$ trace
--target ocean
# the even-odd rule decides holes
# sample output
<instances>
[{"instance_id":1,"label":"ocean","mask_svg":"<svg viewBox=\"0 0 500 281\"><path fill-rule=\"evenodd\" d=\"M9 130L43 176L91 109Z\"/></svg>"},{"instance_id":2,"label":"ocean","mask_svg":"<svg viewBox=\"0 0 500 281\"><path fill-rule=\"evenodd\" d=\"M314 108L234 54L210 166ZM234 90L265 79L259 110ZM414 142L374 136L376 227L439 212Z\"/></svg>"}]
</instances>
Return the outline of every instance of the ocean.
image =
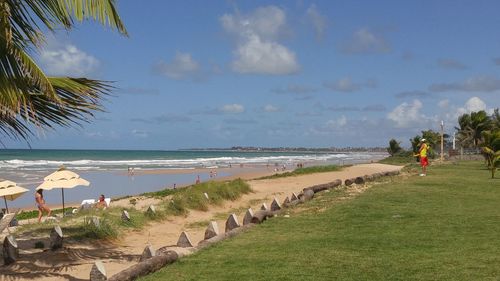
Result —
<instances>
[{"instance_id":1,"label":"ocean","mask_svg":"<svg viewBox=\"0 0 500 281\"><path fill-rule=\"evenodd\" d=\"M0 178L14 181L19 185L34 191L47 175L58 169L61 165L79 174L91 182L90 189L86 187L81 187L65 190L65 196L66 202L80 202L84 199L95 198L102 193L109 197L130 195L159 190L192 183L198 175L203 180L210 179L208 173L200 173L198 168L217 169L238 166L285 166L291 170L298 163L335 164L342 165L368 162L386 157L387 153L363 152L335 153L331 152L294 152L236 151L222 150L218 151L192 150L159 151L139 150L45 150L41 149L23 150L0 150ZM126 174L130 167L136 171L145 170L169 169L174 171L180 169L192 169L193 173L181 173L133 175ZM25 195L9 203L9 207L26 207L34 204L33 196ZM50 204L60 204L60 192L54 190L45 192L46 201ZM218 177L231 175L227 172L218 173Z\"/></svg>"}]
</instances>

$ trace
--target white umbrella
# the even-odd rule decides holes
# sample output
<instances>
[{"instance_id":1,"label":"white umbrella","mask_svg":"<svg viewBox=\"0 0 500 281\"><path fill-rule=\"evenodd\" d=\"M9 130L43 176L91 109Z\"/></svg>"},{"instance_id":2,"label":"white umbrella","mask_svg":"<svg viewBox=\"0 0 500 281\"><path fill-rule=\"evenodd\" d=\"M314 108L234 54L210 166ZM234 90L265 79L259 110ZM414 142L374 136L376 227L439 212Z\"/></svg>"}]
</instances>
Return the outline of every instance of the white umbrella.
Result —
<instances>
[{"instance_id":1,"label":"white umbrella","mask_svg":"<svg viewBox=\"0 0 500 281\"><path fill-rule=\"evenodd\" d=\"M42 189L45 190L51 190L55 188L61 188L62 193L63 211L64 216L64 189L71 188L82 185L85 186L89 186L90 184L88 181L82 178L77 174L71 171L67 170L62 166L59 170L51 174L44 178L44 182L37 187L36 190Z\"/></svg>"},{"instance_id":2,"label":"white umbrella","mask_svg":"<svg viewBox=\"0 0 500 281\"><path fill-rule=\"evenodd\" d=\"M4 180L0 179L0 196L1 196L5 197L4 198L7 214L8 212L7 200L13 201L14 200L28 191L30 191L27 189L19 186L18 187L16 183L8 180Z\"/></svg>"}]
</instances>

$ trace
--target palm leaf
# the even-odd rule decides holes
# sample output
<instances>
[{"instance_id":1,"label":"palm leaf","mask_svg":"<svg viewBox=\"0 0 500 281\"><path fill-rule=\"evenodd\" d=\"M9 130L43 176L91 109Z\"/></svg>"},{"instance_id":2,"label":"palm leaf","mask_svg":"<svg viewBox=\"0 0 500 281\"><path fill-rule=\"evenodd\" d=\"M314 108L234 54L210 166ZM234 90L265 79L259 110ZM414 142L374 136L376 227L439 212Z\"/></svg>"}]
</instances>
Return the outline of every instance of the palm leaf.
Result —
<instances>
[{"instance_id":1,"label":"palm leaf","mask_svg":"<svg viewBox=\"0 0 500 281\"><path fill-rule=\"evenodd\" d=\"M52 128L57 125L64 126L69 126L86 122L93 116L94 112L103 110L101 102L112 89L110 82L81 78L55 77L47 77L28 53L33 48L41 48L45 38L41 31L43 27L52 32L60 27L71 29L76 21L81 22L87 19L92 19L119 31L123 36L128 34L116 10L114 0L0 0L0 133L11 137L27 139L33 132L33 125L43 129Z\"/></svg>"}]
</instances>

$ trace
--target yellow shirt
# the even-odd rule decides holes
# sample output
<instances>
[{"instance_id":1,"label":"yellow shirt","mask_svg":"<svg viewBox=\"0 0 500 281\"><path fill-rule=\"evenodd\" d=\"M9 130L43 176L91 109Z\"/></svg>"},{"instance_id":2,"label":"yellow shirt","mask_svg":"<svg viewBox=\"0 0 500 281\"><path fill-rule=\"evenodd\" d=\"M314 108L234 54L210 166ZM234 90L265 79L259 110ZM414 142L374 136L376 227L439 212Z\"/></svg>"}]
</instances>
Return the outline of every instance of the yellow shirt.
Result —
<instances>
[{"instance_id":1,"label":"yellow shirt","mask_svg":"<svg viewBox=\"0 0 500 281\"><path fill-rule=\"evenodd\" d=\"M424 142L421 146L420 151L420 157L426 157L427 155L427 150L428 148L426 144Z\"/></svg>"}]
</instances>

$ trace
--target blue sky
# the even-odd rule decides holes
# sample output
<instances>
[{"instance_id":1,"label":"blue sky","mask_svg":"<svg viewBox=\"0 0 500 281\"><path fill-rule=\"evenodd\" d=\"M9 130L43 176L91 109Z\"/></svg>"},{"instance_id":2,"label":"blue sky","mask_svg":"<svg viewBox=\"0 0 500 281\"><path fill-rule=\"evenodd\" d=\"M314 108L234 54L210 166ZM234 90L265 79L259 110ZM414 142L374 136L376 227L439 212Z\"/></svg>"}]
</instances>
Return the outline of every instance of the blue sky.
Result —
<instances>
[{"instance_id":1,"label":"blue sky","mask_svg":"<svg viewBox=\"0 0 500 281\"><path fill-rule=\"evenodd\" d=\"M97 118L81 128L41 132L39 138L29 141L33 148L123 149L167 149L241 146L294 146L307 147L386 146L390 138L396 138L408 147L408 139L427 129L439 130L440 120L444 120L446 131L452 134L458 114L483 109L490 111L500 106L500 1L209 1L118 1L118 10L130 34L128 38L92 22L85 22L70 32L61 31L48 38L46 47L35 56L42 68L51 75L83 76L115 81L116 91L105 103L107 112L97 114ZM2 139L8 148L27 147L25 143Z\"/></svg>"}]
</instances>

